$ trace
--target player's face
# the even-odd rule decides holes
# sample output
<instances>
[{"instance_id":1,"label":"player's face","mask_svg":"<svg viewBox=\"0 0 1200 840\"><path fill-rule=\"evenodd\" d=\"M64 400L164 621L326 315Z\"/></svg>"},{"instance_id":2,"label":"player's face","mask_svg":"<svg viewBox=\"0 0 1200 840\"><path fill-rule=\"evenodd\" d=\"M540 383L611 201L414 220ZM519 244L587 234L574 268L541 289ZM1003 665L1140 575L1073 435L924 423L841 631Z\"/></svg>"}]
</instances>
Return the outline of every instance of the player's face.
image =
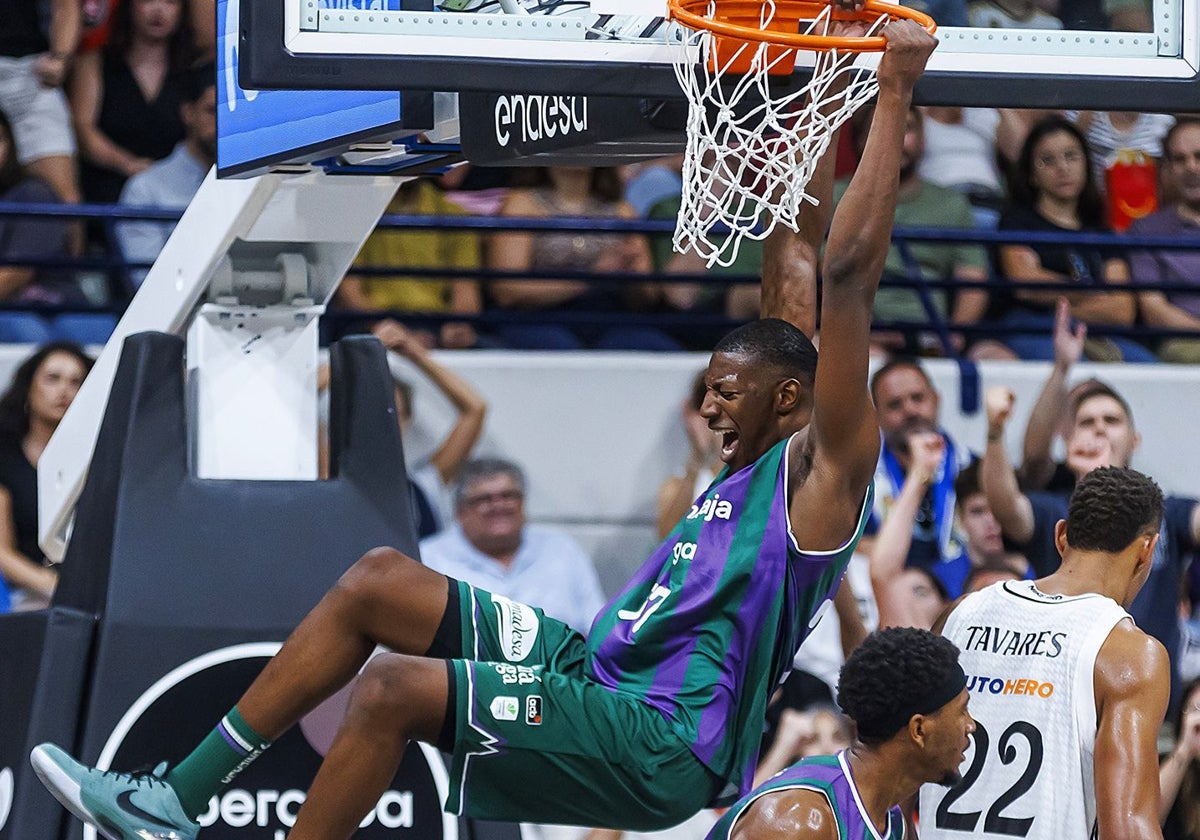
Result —
<instances>
[{"instance_id":1,"label":"player's face","mask_svg":"<svg viewBox=\"0 0 1200 840\"><path fill-rule=\"evenodd\" d=\"M28 397L28 410L30 418L55 426L60 422L76 395L83 381L85 373L83 364L73 354L57 352L46 357L39 366L32 380Z\"/></svg>"},{"instance_id":2,"label":"player's face","mask_svg":"<svg viewBox=\"0 0 1200 840\"><path fill-rule=\"evenodd\" d=\"M936 431L939 410L937 394L921 374L910 367L898 367L876 383L876 412L881 431L893 452L903 453L907 451L907 437L915 432Z\"/></svg>"},{"instance_id":3,"label":"player's face","mask_svg":"<svg viewBox=\"0 0 1200 840\"><path fill-rule=\"evenodd\" d=\"M1046 135L1036 145L1032 154L1032 184L1039 197L1044 195L1059 201L1068 202L1076 201L1082 193L1087 181L1087 163L1084 149L1074 135L1065 131L1057 131Z\"/></svg>"},{"instance_id":4,"label":"player's face","mask_svg":"<svg viewBox=\"0 0 1200 840\"><path fill-rule=\"evenodd\" d=\"M1171 140L1170 148L1166 150L1165 159L1167 176L1177 189L1181 203L1196 212L1200 212L1200 125L1189 125L1177 130Z\"/></svg>"},{"instance_id":5,"label":"player's face","mask_svg":"<svg viewBox=\"0 0 1200 840\"><path fill-rule=\"evenodd\" d=\"M951 788L961 780L960 768L970 745L970 737L977 727L968 710L969 694L965 688L958 696L936 712L932 717L935 721L934 734L929 743L931 763L929 780Z\"/></svg>"},{"instance_id":6,"label":"player's face","mask_svg":"<svg viewBox=\"0 0 1200 840\"><path fill-rule=\"evenodd\" d=\"M777 382L768 377L746 356L741 354L713 353L705 377L706 391L700 410L709 427L719 438L721 460L735 471L753 462L781 439L781 432L774 406Z\"/></svg>"},{"instance_id":7,"label":"player's face","mask_svg":"<svg viewBox=\"0 0 1200 840\"><path fill-rule=\"evenodd\" d=\"M1092 470L1104 466L1128 466L1139 439L1125 410L1120 402L1108 395L1098 394L1085 400L1079 405L1070 434L1066 442L1068 466L1079 478Z\"/></svg>"},{"instance_id":8,"label":"player's face","mask_svg":"<svg viewBox=\"0 0 1200 840\"><path fill-rule=\"evenodd\" d=\"M975 493L960 502L960 520L967 538L968 548L973 555L978 555L980 560L1003 555L1002 529L988 505L986 495L982 493Z\"/></svg>"},{"instance_id":9,"label":"player's face","mask_svg":"<svg viewBox=\"0 0 1200 840\"><path fill-rule=\"evenodd\" d=\"M485 553L514 550L520 543L521 532L525 523L522 488L512 476L505 474L498 474L474 480L465 490L457 512L458 521L468 541Z\"/></svg>"}]
</instances>

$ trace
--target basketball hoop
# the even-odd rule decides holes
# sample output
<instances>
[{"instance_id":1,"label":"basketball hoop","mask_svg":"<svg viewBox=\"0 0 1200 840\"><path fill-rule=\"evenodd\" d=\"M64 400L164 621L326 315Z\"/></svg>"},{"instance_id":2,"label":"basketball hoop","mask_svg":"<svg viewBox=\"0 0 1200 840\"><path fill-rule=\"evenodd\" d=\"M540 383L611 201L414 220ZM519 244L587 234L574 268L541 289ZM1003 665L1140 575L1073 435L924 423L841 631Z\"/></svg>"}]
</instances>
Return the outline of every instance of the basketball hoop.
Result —
<instances>
[{"instance_id":1,"label":"basketball hoop","mask_svg":"<svg viewBox=\"0 0 1200 840\"><path fill-rule=\"evenodd\" d=\"M874 67L855 65L861 52L880 52L887 46L881 30L891 18L910 18L932 32L937 28L932 19L912 9L878 0L869 0L860 12L836 10L821 0L667 0L676 37L675 71L689 103L682 201L673 242L677 252L692 249L710 264L732 265L744 238L765 239L778 223L798 231L798 218L805 203L817 203L805 190L836 129L878 92ZM788 85L799 49L816 52L812 79L806 85ZM868 27L863 37L829 34L838 21L860 21Z\"/></svg>"}]
</instances>

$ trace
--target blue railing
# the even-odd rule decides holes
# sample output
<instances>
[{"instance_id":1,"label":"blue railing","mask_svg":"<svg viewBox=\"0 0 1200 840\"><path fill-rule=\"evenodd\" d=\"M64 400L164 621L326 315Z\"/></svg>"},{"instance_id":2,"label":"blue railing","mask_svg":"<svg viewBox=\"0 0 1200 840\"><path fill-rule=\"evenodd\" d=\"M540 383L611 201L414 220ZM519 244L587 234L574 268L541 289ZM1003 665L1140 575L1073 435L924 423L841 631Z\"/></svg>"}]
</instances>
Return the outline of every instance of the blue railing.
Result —
<instances>
[{"instance_id":1,"label":"blue railing","mask_svg":"<svg viewBox=\"0 0 1200 840\"><path fill-rule=\"evenodd\" d=\"M992 293L1010 293L1016 286L991 272L985 281L928 280L922 277L911 248L914 243L970 243L993 250L1002 244L1071 244L1118 252L1145 249L1200 250L1199 244L1166 237L1134 237L1110 234L1005 231L919 227L896 227L892 236L905 268L904 276L885 276L884 285L915 290L926 317L921 321L875 321L874 329L936 335L945 355L954 356L950 334L959 332L969 338L990 337L1037 330L985 322L969 325L950 324L940 313L933 297L935 291L980 288ZM332 310L325 318L333 324L362 321L392 315L415 325L435 325L448 321L467 321L485 328L499 324L531 324L552 321L569 326L644 325L670 329L692 327L719 330L739 323L722 315L697 313L553 312L491 309L470 317L449 313L430 313ZM640 233L658 237L671 235L675 227L672 221L579 217L531 218L458 216L418 216L386 214L379 227L412 230L461 230L485 233L504 231L573 231L611 233ZM108 305L59 307L0 301L0 311L73 312L106 312L120 315L135 289L132 272L149 266L125 260L114 244L101 253L78 258L64 256L20 261L21 265L106 273L113 295ZM141 220L174 221L182 214L161 208L82 204L78 205L0 202L0 216L26 215L96 220L110 243L116 243L116 227L123 221ZM693 274L650 274L618 273L506 271L484 268L468 272L483 283L507 279L579 279L612 286L628 283L702 283L711 286L759 282L756 276ZM463 270L395 266L354 269L355 274L366 276L398 276L435 279L463 277ZM1097 326L1090 328L1092 335L1126 336L1144 340L1193 335L1190 331L1141 326ZM1136 283L1138 290L1196 291L1197 287L1186 283ZM1021 282L1022 290L1063 290L1061 282ZM1094 291L1111 291L1113 287L1095 286ZM1088 291L1090 287L1072 287L1072 291Z\"/></svg>"}]
</instances>

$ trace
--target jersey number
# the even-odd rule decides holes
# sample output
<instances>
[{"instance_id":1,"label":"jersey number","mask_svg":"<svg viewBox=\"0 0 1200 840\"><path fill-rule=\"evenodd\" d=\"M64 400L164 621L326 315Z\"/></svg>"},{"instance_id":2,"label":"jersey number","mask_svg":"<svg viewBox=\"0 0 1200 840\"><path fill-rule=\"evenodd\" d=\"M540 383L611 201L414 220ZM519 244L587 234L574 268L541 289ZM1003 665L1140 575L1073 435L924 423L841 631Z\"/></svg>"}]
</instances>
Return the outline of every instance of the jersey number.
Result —
<instances>
[{"instance_id":1,"label":"jersey number","mask_svg":"<svg viewBox=\"0 0 1200 840\"><path fill-rule=\"evenodd\" d=\"M1018 752L1012 742L1018 735L1029 743L1029 759L1025 769L1015 783L996 800L988 810L984 819L983 832L1018 837L1026 837L1035 818L1015 818L1003 816L1003 811L1033 787L1038 776L1044 755L1042 735L1036 727L1026 721L1017 721L1010 725L1001 736L996 750L1001 762L1007 766L1017 760ZM971 764L960 782L947 793L936 810L935 823L939 829L967 832L974 832L982 812L954 812L950 807L970 789L978 779L986 762L989 745L989 736L982 723L977 721L974 736L975 748Z\"/></svg>"},{"instance_id":2,"label":"jersey number","mask_svg":"<svg viewBox=\"0 0 1200 840\"><path fill-rule=\"evenodd\" d=\"M665 601L671 593L670 589L656 583L646 600L639 610L635 611L627 610L620 610L617 615L620 620L634 621L632 633L636 633L646 621Z\"/></svg>"}]
</instances>

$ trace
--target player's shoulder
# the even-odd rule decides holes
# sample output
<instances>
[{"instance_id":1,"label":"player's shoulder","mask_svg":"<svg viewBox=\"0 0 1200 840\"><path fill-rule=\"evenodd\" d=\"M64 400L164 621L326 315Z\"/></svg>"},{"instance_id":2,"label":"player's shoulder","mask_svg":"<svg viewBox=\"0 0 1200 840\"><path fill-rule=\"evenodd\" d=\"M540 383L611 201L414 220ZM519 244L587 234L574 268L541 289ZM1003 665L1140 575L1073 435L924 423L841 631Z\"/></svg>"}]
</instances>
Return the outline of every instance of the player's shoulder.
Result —
<instances>
[{"instance_id":1,"label":"player's shoulder","mask_svg":"<svg viewBox=\"0 0 1200 840\"><path fill-rule=\"evenodd\" d=\"M1156 639L1139 628L1130 620L1121 620L1115 625L1101 646L1095 661L1095 683L1101 702L1106 697L1119 698L1139 694L1148 689L1156 689L1169 685L1170 673L1169 656L1164 646Z\"/></svg>"},{"instance_id":2,"label":"player's shoulder","mask_svg":"<svg viewBox=\"0 0 1200 840\"><path fill-rule=\"evenodd\" d=\"M831 840L840 836L837 819L827 798L816 791L798 787L781 789L762 794L749 803L733 824L729 836L730 840Z\"/></svg>"}]
</instances>

